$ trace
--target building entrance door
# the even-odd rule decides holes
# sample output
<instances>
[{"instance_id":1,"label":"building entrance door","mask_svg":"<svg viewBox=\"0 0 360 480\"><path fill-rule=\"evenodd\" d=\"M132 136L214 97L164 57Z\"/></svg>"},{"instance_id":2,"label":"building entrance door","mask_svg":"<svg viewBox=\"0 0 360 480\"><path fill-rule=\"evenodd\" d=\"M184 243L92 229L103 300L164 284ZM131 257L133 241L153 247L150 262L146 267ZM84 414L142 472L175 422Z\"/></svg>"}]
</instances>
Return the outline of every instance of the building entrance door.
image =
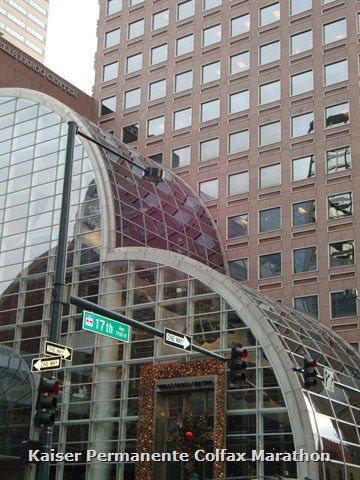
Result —
<instances>
[{"instance_id":1,"label":"building entrance door","mask_svg":"<svg viewBox=\"0 0 360 480\"><path fill-rule=\"evenodd\" d=\"M180 438L183 438L182 419L186 418L195 426L205 413L209 416L206 423L209 430L213 433L214 425L214 380L207 378L186 379L173 379L166 381L162 380L157 383L156 394L156 407L155 452L171 452L175 450L182 454L181 447L173 440L169 440L168 435L176 431L180 433ZM192 469L186 468L186 462L174 462L154 463L154 473L153 477L157 480L205 480L213 477L213 462L198 462L194 461ZM208 452L213 452L213 440L204 440L202 448Z\"/></svg>"}]
</instances>

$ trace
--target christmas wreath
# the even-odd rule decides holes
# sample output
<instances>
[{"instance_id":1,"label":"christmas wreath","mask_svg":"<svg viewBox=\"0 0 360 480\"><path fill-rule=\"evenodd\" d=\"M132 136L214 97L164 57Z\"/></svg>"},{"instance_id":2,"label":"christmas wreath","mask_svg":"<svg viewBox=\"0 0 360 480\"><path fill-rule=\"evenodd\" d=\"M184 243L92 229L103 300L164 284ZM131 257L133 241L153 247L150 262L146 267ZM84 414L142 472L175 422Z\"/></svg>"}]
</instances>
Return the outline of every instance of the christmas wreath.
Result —
<instances>
[{"instance_id":1,"label":"christmas wreath","mask_svg":"<svg viewBox=\"0 0 360 480\"><path fill-rule=\"evenodd\" d=\"M165 436L166 440L175 444L176 450L180 452L188 454L189 460L186 464L186 468L190 474L194 469L194 464L193 455L196 450L205 449L208 441L213 439L213 433L208 413L206 412L200 416L195 416L191 407L190 406L186 408L185 417L182 417L179 412L172 420L174 421L174 429Z\"/></svg>"}]
</instances>

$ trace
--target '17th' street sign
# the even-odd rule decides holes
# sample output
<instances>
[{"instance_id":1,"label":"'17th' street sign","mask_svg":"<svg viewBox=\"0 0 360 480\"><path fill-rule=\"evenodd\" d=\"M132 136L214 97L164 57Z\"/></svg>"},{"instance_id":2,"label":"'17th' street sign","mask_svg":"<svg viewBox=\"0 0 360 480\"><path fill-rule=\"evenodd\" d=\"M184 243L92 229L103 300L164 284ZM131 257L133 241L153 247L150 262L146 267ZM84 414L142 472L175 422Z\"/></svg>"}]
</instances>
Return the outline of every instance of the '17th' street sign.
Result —
<instances>
[{"instance_id":1,"label":"'17th' street sign","mask_svg":"<svg viewBox=\"0 0 360 480\"><path fill-rule=\"evenodd\" d=\"M55 370L59 369L61 367L61 363L62 357L60 356L56 356L58 357L48 357L36 358L32 360L31 368L31 372L41 372Z\"/></svg>"},{"instance_id":2,"label":"'17th' street sign","mask_svg":"<svg viewBox=\"0 0 360 480\"><path fill-rule=\"evenodd\" d=\"M83 314L83 320L82 329L89 331L99 334L124 342L129 342L131 330L130 326L112 319L108 318L92 312L84 311Z\"/></svg>"},{"instance_id":3,"label":"'17th' street sign","mask_svg":"<svg viewBox=\"0 0 360 480\"><path fill-rule=\"evenodd\" d=\"M188 351L191 352L192 348L192 339L191 337L179 332L166 328L164 330L164 336L163 340L164 344L177 348L178 348L184 351Z\"/></svg>"}]
</instances>

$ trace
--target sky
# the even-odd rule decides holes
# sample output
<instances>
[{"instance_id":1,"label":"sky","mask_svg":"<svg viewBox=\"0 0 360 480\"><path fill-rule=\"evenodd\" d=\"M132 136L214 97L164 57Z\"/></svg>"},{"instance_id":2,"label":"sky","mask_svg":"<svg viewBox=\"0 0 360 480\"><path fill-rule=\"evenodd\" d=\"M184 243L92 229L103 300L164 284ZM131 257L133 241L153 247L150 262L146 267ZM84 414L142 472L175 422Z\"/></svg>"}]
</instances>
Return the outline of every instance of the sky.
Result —
<instances>
[{"instance_id":1,"label":"sky","mask_svg":"<svg viewBox=\"0 0 360 480\"><path fill-rule=\"evenodd\" d=\"M96 29L99 9L98 0L49 0L49 14L47 40L45 59L45 65L59 75L80 89L91 95L94 82L94 57L96 49Z\"/></svg>"}]
</instances>

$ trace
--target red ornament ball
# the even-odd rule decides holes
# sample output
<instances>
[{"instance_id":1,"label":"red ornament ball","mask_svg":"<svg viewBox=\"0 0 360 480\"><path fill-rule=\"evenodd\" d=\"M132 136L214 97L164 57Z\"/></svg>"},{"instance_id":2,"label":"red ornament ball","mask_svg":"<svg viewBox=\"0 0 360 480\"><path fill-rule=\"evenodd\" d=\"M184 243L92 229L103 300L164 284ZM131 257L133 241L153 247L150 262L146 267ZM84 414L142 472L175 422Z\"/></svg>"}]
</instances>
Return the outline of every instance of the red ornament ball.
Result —
<instances>
[{"instance_id":1,"label":"red ornament ball","mask_svg":"<svg viewBox=\"0 0 360 480\"><path fill-rule=\"evenodd\" d=\"M185 435L186 440L191 441L193 440L194 436L194 435L193 431L190 430L186 432Z\"/></svg>"}]
</instances>

